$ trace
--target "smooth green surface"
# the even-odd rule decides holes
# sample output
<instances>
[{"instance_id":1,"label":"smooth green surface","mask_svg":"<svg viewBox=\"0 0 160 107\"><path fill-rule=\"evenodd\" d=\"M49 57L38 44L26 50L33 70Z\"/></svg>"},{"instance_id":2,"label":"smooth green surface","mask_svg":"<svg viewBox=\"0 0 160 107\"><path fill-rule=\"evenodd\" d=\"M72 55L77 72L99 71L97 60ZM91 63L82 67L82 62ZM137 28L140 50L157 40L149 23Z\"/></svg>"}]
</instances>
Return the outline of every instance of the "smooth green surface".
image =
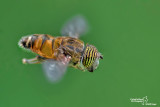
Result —
<instances>
[{"instance_id":1,"label":"smooth green surface","mask_svg":"<svg viewBox=\"0 0 160 107\"><path fill-rule=\"evenodd\" d=\"M157 103L157 106L160 106L160 0L24 0L1 0L0 3L0 78L0 107L142 107L143 105L139 103L134 103L130 102L130 98L140 98L148 96L148 103ZM35 55L25 52L18 47L17 43L22 36L37 33L42 33L54 35L60 35L59 30L60 32L61 27L67 19L79 13L84 15L87 18L91 28L89 33L85 36L81 38L85 43L89 43L95 45L104 56L104 59L100 61L100 67L93 73L85 72L81 72L75 69L69 68L63 80L58 84L51 84L46 81L41 68L41 65L23 65L21 61L22 58L31 58Z\"/></svg>"}]
</instances>

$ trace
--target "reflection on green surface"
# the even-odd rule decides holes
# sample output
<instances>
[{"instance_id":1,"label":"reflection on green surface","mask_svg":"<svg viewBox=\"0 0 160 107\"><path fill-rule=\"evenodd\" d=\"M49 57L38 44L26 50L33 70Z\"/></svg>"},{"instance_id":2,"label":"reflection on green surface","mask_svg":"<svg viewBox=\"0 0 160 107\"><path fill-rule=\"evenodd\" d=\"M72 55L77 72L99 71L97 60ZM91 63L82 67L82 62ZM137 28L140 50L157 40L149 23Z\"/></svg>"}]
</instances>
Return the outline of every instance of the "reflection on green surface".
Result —
<instances>
[{"instance_id":1,"label":"reflection on green surface","mask_svg":"<svg viewBox=\"0 0 160 107\"><path fill-rule=\"evenodd\" d=\"M159 84L160 78L159 79L160 72L160 41L160 25L160 13L159 0L118 0L114 1L102 0L97 0L93 1L89 0L86 1L82 0L70 0L66 1L58 0L30 0L22 1L14 0L12 1L0 1L0 46L1 52L0 54L1 58L0 65L0 106L3 107L76 107L89 107L87 106L96 107L141 107L142 105L138 103L132 103L129 98L142 98L147 96L149 102L157 103L158 106L160 102L159 92L160 88ZM47 82L44 76L40 65L23 65L20 60L25 57L30 58L34 57L34 54L28 53L19 48L17 44L20 38L25 35L37 33L51 34L55 36L60 34L61 27L67 19L79 13L84 15L88 19L90 26L90 32L81 38L85 43L94 44L103 55L104 59L100 61L100 66L94 73L84 72L70 68L68 70L63 80L58 84L51 84Z\"/></svg>"}]
</instances>

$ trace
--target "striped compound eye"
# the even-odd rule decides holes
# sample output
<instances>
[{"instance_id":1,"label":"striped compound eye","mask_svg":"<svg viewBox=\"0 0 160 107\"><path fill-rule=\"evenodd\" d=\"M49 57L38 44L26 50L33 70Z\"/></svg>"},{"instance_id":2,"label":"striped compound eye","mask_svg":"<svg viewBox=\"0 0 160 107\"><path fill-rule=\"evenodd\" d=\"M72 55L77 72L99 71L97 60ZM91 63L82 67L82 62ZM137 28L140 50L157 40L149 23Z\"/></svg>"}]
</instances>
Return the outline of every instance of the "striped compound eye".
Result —
<instances>
[{"instance_id":1,"label":"striped compound eye","mask_svg":"<svg viewBox=\"0 0 160 107\"><path fill-rule=\"evenodd\" d=\"M89 72L92 72L98 67L99 63L99 58L101 58L102 57L98 51L95 47L91 45L87 45L85 50L83 54L83 56L82 63Z\"/></svg>"}]
</instances>

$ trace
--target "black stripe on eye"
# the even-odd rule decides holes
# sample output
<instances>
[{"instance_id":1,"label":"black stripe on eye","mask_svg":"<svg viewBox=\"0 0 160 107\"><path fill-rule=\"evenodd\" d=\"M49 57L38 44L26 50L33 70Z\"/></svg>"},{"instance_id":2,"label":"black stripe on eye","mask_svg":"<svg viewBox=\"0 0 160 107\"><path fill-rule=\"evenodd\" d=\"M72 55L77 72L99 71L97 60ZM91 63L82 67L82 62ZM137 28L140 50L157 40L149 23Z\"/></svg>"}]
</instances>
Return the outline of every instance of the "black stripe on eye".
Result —
<instances>
[{"instance_id":1,"label":"black stripe on eye","mask_svg":"<svg viewBox=\"0 0 160 107\"><path fill-rule=\"evenodd\" d=\"M95 48L94 50L94 55L93 53L94 57L94 58L98 57L96 55L97 53Z\"/></svg>"},{"instance_id":2,"label":"black stripe on eye","mask_svg":"<svg viewBox=\"0 0 160 107\"><path fill-rule=\"evenodd\" d=\"M93 51L92 54L92 64L95 59L95 56L94 55L95 51Z\"/></svg>"},{"instance_id":3,"label":"black stripe on eye","mask_svg":"<svg viewBox=\"0 0 160 107\"><path fill-rule=\"evenodd\" d=\"M90 51L89 56L90 54L88 65L90 66L92 64L92 60L93 54L92 56L93 52L93 49L91 47Z\"/></svg>"},{"instance_id":4,"label":"black stripe on eye","mask_svg":"<svg viewBox=\"0 0 160 107\"><path fill-rule=\"evenodd\" d=\"M89 59L86 55L86 57L85 64L87 68L88 66L88 61Z\"/></svg>"},{"instance_id":5,"label":"black stripe on eye","mask_svg":"<svg viewBox=\"0 0 160 107\"><path fill-rule=\"evenodd\" d=\"M87 56L86 65L89 66L90 57L90 53L91 51L89 47L87 54Z\"/></svg>"}]
</instances>

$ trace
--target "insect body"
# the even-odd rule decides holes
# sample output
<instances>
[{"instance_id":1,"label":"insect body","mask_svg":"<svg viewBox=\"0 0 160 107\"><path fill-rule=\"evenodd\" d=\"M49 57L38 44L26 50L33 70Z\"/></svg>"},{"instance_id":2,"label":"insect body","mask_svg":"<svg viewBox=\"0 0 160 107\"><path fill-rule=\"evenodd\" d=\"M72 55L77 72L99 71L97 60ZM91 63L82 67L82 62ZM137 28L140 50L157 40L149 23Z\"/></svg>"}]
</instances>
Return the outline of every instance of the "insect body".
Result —
<instances>
[{"instance_id":1,"label":"insect body","mask_svg":"<svg viewBox=\"0 0 160 107\"><path fill-rule=\"evenodd\" d=\"M65 70L67 66L71 66L75 68L79 69L83 71L87 70L91 72L92 72L96 69L99 64L99 60L100 58L102 59L103 57L93 45L88 45L88 44L85 46L84 42L78 39L79 35L85 32L86 28L86 24L85 20L81 17L75 17L70 21L66 24L62 31L62 35L66 35L67 36L55 37L51 36L47 34L35 34L23 37L22 38L19 42L19 46L30 50L38 55L36 58L32 59L23 59L23 63L31 63L29 64L36 63L40 63L42 62L44 66L44 70L45 70L47 75L50 79L50 80L54 81L59 79Z\"/></svg>"}]
</instances>

